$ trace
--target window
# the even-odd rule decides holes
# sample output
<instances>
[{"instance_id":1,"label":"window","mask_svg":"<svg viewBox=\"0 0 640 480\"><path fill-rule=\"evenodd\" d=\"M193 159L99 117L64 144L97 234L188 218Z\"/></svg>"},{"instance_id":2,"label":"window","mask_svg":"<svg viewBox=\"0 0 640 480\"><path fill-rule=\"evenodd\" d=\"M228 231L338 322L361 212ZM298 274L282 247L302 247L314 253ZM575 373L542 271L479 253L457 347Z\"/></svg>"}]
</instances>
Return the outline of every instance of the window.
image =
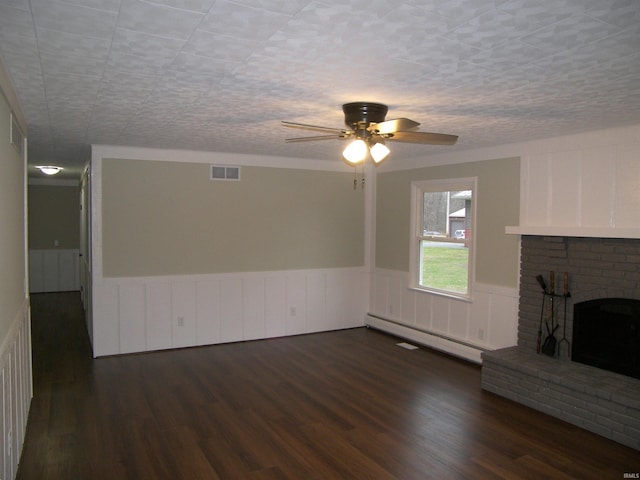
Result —
<instances>
[{"instance_id":1,"label":"window","mask_svg":"<svg viewBox=\"0 0 640 480\"><path fill-rule=\"evenodd\" d=\"M412 287L466 299L470 298L470 287L472 276L473 256L474 208L474 194L476 187L476 178L413 182L412 187L412 226L411 247L412 259L411 263Z\"/></svg>"}]
</instances>

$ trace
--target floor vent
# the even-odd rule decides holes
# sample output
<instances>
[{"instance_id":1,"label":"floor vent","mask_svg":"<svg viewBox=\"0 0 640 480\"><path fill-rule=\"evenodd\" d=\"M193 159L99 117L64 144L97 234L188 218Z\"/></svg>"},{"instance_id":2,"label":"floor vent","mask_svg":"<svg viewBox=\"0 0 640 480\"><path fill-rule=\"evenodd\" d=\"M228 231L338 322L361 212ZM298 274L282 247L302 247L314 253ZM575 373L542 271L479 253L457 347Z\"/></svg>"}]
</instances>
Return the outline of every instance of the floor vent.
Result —
<instances>
[{"instance_id":1,"label":"floor vent","mask_svg":"<svg viewBox=\"0 0 640 480\"><path fill-rule=\"evenodd\" d=\"M240 167L236 166L210 165L210 180L219 180L240 181Z\"/></svg>"},{"instance_id":2,"label":"floor vent","mask_svg":"<svg viewBox=\"0 0 640 480\"><path fill-rule=\"evenodd\" d=\"M402 348L409 350L414 350L419 349L419 347L405 342L399 342L401 343L397 343L396 345Z\"/></svg>"}]
</instances>

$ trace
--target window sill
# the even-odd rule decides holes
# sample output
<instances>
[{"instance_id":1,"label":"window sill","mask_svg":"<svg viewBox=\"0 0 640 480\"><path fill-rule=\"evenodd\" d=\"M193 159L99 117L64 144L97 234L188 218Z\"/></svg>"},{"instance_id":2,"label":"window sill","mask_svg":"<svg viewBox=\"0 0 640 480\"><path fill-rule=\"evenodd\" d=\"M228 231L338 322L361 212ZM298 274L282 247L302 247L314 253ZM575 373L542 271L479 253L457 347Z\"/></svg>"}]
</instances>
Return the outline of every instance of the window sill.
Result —
<instances>
[{"instance_id":1,"label":"window sill","mask_svg":"<svg viewBox=\"0 0 640 480\"><path fill-rule=\"evenodd\" d=\"M449 299L463 301L469 303L473 302L472 296L469 294L465 295L433 289L426 288L417 286L410 286L409 289L421 293L428 294L436 296L444 297Z\"/></svg>"}]
</instances>

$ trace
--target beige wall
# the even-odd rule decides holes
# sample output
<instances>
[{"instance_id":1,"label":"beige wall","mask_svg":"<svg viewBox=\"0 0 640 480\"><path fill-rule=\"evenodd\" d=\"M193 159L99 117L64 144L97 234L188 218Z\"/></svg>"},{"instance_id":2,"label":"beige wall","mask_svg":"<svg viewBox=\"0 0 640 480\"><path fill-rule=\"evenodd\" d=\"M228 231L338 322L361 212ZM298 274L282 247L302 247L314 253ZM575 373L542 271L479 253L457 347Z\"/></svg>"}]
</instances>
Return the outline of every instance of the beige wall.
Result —
<instances>
[{"instance_id":1,"label":"beige wall","mask_svg":"<svg viewBox=\"0 0 640 480\"><path fill-rule=\"evenodd\" d=\"M205 164L142 160L102 159L102 174L103 276L120 277L262 271L361 266L364 262L364 210L362 190L352 190L352 173L242 166L241 181L209 181L209 165Z\"/></svg>"},{"instance_id":2,"label":"beige wall","mask_svg":"<svg viewBox=\"0 0 640 480\"><path fill-rule=\"evenodd\" d=\"M37 185L28 185L29 212L28 216L29 234L29 249L79 249L79 239L80 191L79 187L69 186ZM58 246L54 245L57 240Z\"/></svg>"},{"instance_id":3,"label":"beige wall","mask_svg":"<svg viewBox=\"0 0 640 480\"><path fill-rule=\"evenodd\" d=\"M4 73L0 67L0 162L1 166L0 181L0 346L8 333L11 325L22 307L25 300L25 245L24 220L25 216L24 201L25 184L24 175L24 160L10 142L10 115L12 110L4 94L9 86L4 84Z\"/></svg>"},{"instance_id":4,"label":"beige wall","mask_svg":"<svg viewBox=\"0 0 640 480\"><path fill-rule=\"evenodd\" d=\"M0 163L2 170L0 177L0 329L0 345L7 334L12 323L24 302L25 296L24 286L25 278L24 192L24 161L10 142L9 134L11 109L0 89Z\"/></svg>"},{"instance_id":5,"label":"beige wall","mask_svg":"<svg viewBox=\"0 0 640 480\"><path fill-rule=\"evenodd\" d=\"M516 157L451 165L445 165L409 170L380 173L377 178L376 221L376 241L375 264L379 268L409 272L410 257L410 194L412 181L473 177L478 177L478 188L475 199L476 213L476 259L475 278L477 282L516 288L518 279L518 236L505 234L505 227L519 224L519 209L520 161Z\"/></svg>"}]
</instances>

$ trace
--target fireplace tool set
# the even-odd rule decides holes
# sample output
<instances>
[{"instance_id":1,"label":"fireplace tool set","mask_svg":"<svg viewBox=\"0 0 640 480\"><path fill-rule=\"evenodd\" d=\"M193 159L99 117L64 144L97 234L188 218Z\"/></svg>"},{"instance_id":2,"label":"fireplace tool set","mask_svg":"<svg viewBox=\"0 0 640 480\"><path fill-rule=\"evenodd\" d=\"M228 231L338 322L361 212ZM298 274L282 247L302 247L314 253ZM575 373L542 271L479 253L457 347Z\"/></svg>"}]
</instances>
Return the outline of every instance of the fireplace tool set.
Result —
<instances>
[{"instance_id":1,"label":"fireplace tool set","mask_svg":"<svg viewBox=\"0 0 640 480\"><path fill-rule=\"evenodd\" d=\"M543 276L537 274L536 279L543 290L542 307L538 331L536 351L538 354L542 353L551 357L555 357L559 355L562 345L566 343L567 353L567 357L571 354L570 343L566 335L567 304L567 300L570 296L568 285L568 272L564 272L563 283L563 292L560 294L555 292L555 272L551 271L549 275L549 285L548 287ZM555 316L556 307L554 304L556 299L562 299L563 303L563 313L562 324L563 332L562 337L559 342L555 336L560 324ZM543 330L543 323L546 330L546 336L544 342L542 340Z\"/></svg>"}]
</instances>

